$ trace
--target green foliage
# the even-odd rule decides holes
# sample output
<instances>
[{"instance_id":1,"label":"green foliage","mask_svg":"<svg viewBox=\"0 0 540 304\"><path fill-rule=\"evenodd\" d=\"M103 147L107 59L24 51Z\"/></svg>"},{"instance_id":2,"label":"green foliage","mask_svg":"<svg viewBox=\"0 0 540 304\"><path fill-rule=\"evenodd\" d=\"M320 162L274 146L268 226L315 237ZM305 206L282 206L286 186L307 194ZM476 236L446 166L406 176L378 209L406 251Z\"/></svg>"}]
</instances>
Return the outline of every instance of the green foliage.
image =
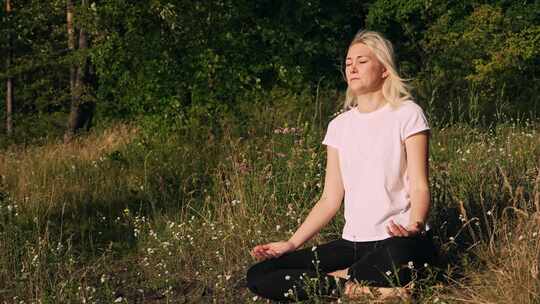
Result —
<instances>
[{"instance_id":1,"label":"green foliage","mask_svg":"<svg viewBox=\"0 0 540 304\"><path fill-rule=\"evenodd\" d=\"M465 19L454 20L447 14L442 15L429 30L424 41L424 46L429 57L433 59L426 68L426 75L433 77L432 82L437 83L439 98L446 99L448 95L456 98L465 90L472 87L477 92L480 104L484 115L495 116L500 119L507 115L512 116L519 112L530 114L534 117L538 112L540 103L537 96L538 82L533 80L539 72L536 62L540 59L538 51L540 35L539 27L535 25L537 17L526 11L538 13L538 4L515 5L506 9L498 5L483 5L475 7ZM497 105L494 100L498 100L501 104Z\"/></svg>"},{"instance_id":2,"label":"green foliage","mask_svg":"<svg viewBox=\"0 0 540 304\"><path fill-rule=\"evenodd\" d=\"M426 28L429 24L431 16L432 2L423 0L405 1L380 0L374 2L369 8L369 12L366 19L367 28L381 32L385 34L389 40L393 42L397 54L397 58L400 63L401 72L409 77L416 74L424 65L424 60L423 53L419 47L418 42L422 39Z\"/></svg>"},{"instance_id":3,"label":"green foliage","mask_svg":"<svg viewBox=\"0 0 540 304\"><path fill-rule=\"evenodd\" d=\"M402 71L406 75L415 75L413 82L419 100L437 123L442 124L459 122L488 123L522 115L529 117L537 117L540 105L537 94L538 88L538 64L539 31L538 24L540 8L538 1L511 2L505 1L491 1L487 3L480 1L453 2L441 1L390 1L380 0L370 6L367 21L368 27L384 32L395 43Z\"/></svg>"},{"instance_id":4,"label":"green foliage","mask_svg":"<svg viewBox=\"0 0 540 304\"><path fill-rule=\"evenodd\" d=\"M1 141L27 142L34 141L38 138L61 135L67 123L67 113L69 109L70 96L69 87L69 63L83 59L86 54L82 53L70 54L67 49L66 16L66 1L31 1L12 1L13 11L7 17L2 3L1 18L0 52L2 68L0 72L0 80L2 84L1 94L3 100L5 95L5 82L8 76L13 77L14 99L14 135L9 139L1 139ZM10 45L9 40L10 36L13 59L10 69L4 69ZM3 101L0 107L2 114L5 109ZM0 128L3 132L4 122Z\"/></svg>"},{"instance_id":5,"label":"green foliage","mask_svg":"<svg viewBox=\"0 0 540 304\"><path fill-rule=\"evenodd\" d=\"M262 100L273 91L280 90L301 94L307 90L314 92L320 84L331 89L345 89L341 73L343 58L349 41L357 30L365 28L381 31L394 43L401 73L412 81L418 101L436 124L463 122L483 124L519 116L536 117L540 106L536 92L538 87L539 1L451 1L429 0L400 1L377 0L359 4L352 1L238 1L226 0L192 3L178 0L120 1L107 0L93 1L85 8L75 1L75 26L87 30L91 47L86 51L68 52L64 1L16 1L12 16L1 13L0 55L7 55L9 33L13 37L14 61L10 69L0 71L0 80L4 81L9 74L15 77L15 110L19 115L15 124L18 133L39 134L25 129L33 117L55 116L44 121L58 121L58 117L66 117L69 107L69 65L87 59L91 59L92 75L86 96L96 101L99 120L140 119L153 128L175 129L186 128L191 114L207 111L211 119L217 113L230 111L241 117L239 110L246 99ZM39 129L44 133L59 134L65 123L45 123ZM5 86L0 86L0 94L5 95Z\"/></svg>"},{"instance_id":6,"label":"green foliage","mask_svg":"<svg viewBox=\"0 0 540 304\"><path fill-rule=\"evenodd\" d=\"M275 2L243 2L219 1L206 4L198 3L193 6L182 1L158 1L135 3L124 1L105 1L96 5L97 16L95 45L92 52L92 56L100 82L98 99L106 101L102 109L104 113L121 116L145 114L167 116L168 109L181 107L211 105L210 107L233 106L240 97L255 93L261 94L275 86L288 88L294 91L302 91L306 84L318 82L322 77L335 84L339 78L339 67L346 40L355 27L348 24L336 27L334 23L347 21L343 16L332 14L335 10L349 8L352 4L340 3L338 9L315 0L307 3ZM362 12L363 7L359 6L353 12Z\"/></svg>"}]
</instances>

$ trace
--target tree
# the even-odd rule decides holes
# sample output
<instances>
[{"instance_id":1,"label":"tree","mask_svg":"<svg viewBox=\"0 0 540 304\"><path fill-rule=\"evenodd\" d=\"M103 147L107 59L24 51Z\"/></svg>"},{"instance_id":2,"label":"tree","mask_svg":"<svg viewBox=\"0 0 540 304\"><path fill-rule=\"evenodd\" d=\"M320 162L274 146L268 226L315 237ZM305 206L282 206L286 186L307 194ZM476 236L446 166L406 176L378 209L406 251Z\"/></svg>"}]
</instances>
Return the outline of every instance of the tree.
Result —
<instances>
[{"instance_id":1,"label":"tree","mask_svg":"<svg viewBox=\"0 0 540 304\"><path fill-rule=\"evenodd\" d=\"M75 49L75 34L73 24L73 0L67 0L67 7L66 11L67 11L66 17L68 42L68 48L71 54ZM74 91L75 84L76 66L72 63L70 66L70 92Z\"/></svg>"},{"instance_id":2,"label":"tree","mask_svg":"<svg viewBox=\"0 0 540 304\"><path fill-rule=\"evenodd\" d=\"M0 106L2 114L2 130L7 129L3 113L7 113L5 98L7 89L6 82L10 77L13 83L11 92L13 96L12 121L17 127L12 129L12 139L16 141L51 135L60 135L64 133L69 109L69 67L67 63L69 59L66 45L65 14L65 0L36 1L28 0L10 1L10 2L11 12L8 17L5 8L5 1L2 2L0 32L0 58L2 58L2 68L0 72L0 92L3 101ZM8 58L11 59L9 68L5 68Z\"/></svg>"},{"instance_id":3,"label":"tree","mask_svg":"<svg viewBox=\"0 0 540 304\"><path fill-rule=\"evenodd\" d=\"M13 78L9 73L6 82L6 132L9 137L12 134L13 130L12 111L13 113ZM7 62L6 66L8 71L10 70L13 54L12 43L12 39L11 32L9 32L8 37L8 51ZM5 5L6 14L9 16L12 9L11 0L6 0Z\"/></svg>"},{"instance_id":4,"label":"tree","mask_svg":"<svg viewBox=\"0 0 540 304\"><path fill-rule=\"evenodd\" d=\"M90 129L95 105L94 101L88 99L87 89L88 90L87 80L89 72L88 69L88 60L85 52L88 48L88 35L83 25L79 22L79 29L78 46L79 56L77 62L77 66L72 65L70 69L70 78L71 100L70 112L68 120L68 126L64 138L64 142L69 142L78 131L83 128ZM68 42L68 48L73 52L75 48L75 32L73 26L74 7L72 0L67 0L67 20ZM86 8L88 4L87 0L82 0L82 8Z\"/></svg>"}]
</instances>

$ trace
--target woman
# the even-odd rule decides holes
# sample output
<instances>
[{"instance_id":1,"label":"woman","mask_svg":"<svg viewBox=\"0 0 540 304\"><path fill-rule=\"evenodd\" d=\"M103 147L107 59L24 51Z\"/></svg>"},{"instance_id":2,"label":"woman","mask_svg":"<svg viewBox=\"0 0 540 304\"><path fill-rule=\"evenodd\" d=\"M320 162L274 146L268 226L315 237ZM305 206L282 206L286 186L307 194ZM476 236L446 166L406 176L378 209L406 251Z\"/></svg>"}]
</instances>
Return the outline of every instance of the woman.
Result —
<instances>
[{"instance_id":1,"label":"woman","mask_svg":"<svg viewBox=\"0 0 540 304\"><path fill-rule=\"evenodd\" d=\"M379 287L382 296L395 295L407 296L406 289L399 287L411 282L416 271L431 263L436 253L431 238L426 232L429 228L426 223L430 205L430 197L428 177L428 152L429 126L421 108L413 102L405 84L396 71L391 43L377 32L361 31L355 37L349 47L346 59L345 73L348 86L344 107L346 111L336 117L329 123L323 144L327 145L327 162L324 189L321 197L302 224L289 240L259 245L252 249L251 255L261 261L250 268L247 273L247 283L251 291L265 298L284 301L306 299L310 293L330 294L339 289L351 297L370 290L363 285ZM331 220L340 208L343 197L345 202L345 225L343 229L342 238L316 247L297 250Z\"/></svg>"}]
</instances>

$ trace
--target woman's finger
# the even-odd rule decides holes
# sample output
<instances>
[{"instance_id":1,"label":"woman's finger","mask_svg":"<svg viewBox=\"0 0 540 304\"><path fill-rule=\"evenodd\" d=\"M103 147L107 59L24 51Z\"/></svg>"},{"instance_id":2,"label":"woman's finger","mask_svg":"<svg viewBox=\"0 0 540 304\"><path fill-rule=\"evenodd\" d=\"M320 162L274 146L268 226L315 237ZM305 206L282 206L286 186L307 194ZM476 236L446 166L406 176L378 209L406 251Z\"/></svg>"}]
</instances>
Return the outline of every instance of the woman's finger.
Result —
<instances>
[{"instance_id":1,"label":"woman's finger","mask_svg":"<svg viewBox=\"0 0 540 304\"><path fill-rule=\"evenodd\" d=\"M401 234L403 236L409 236L409 231L403 227L403 226L399 224L395 224L397 228L397 229Z\"/></svg>"},{"instance_id":2,"label":"woman's finger","mask_svg":"<svg viewBox=\"0 0 540 304\"><path fill-rule=\"evenodd\" d=\"M386 228L388 234L392 236L395 236L394 232L390 229L389 225L387 225Z\"/></svg>"},{"instance_id":3,"label":"woman's finger","mask_svg":"<svg viewBox=\"0 0 540 304\"><path fill-rule=\"evenodd\" d=\"M250 252L251 256L255 257L256 259L258 255L258 249L257 247L259 246L255 246Z\"/></svg>"},{"instance_id":4,"label":"woman's finger","mask_svg":"<svg viewBox=\"0 0 540 304\"><path fill-rule=\"evenodd\" d=\"M404 237L409 236L409 231L402 226L398 224L396 224L396 230L398 230L400 235L400 236Z\"/></svg>"},{"instance_id":5,"label":"woman's finger","mask_svg":"<svg viewBox=\"0 0 540 304\"><path fill-rule=\"evenodd\" d=\"M388 226L389 228L392 232L393 236L397 236L399 237L403 236L402 233L403 232L399 230L396 224L392 221L390 221Z\"/></svg>"},{"instance_id":6,"label":"woman's finger","mask_svg":"<svg viewBox=\"0 0 540 304\"><path fill-rule=\"evenodd\" d=\"M265 250L264 253L264 254L265 259L269 259L274 257L273 256L269 250Z\"/></svg>"},{"instance_id":7,"label":"woman's finger","mask_svg":"<svg viewBox=\"0 0 540 304\"><path fill-rule=\"evenodd\" d=\"M401 225L399 224L394 223L391 219L390 223L392 226L394 231L396 232L397 236L404 237L409 236L410 232Z\"/></svg>"},{"instance_id":8,"label":"woman's finger","mask_svg":"<svg viewBox=\"0 0 540 304\"><path fill-rule=\"evenodd\" d=\"M264 248L263 250L262 246L258 246L254 252L255 255L258 260L263 260L267 258L268 258L267 253L266 255Z\"/></svg>"},{"instance_id":9,"label":"woman's finger","mask_svg":"<svg viewBox=\"0 0 540 304\"><path fill-rule=\"evenodd\" d=\"M260 255L261 249L261 247L259 246L255 246L257 247L254 247L252 251L254 253L252 254L259 255Z\"/></svg>"},{"instance_id":10,"label":"woman's finger","mask_svg":"<svg viewBox=\"0 0 540 304\"><path fill-rule=\"evenodd\" d=\"M276 252L276 251L272 249L268 249L267 252L269 254L273 257L276 257L280 255Z\"/></svg>"},{"instance_id":11,"label":"woman's finger","mask_svg":"<svg viewBox=\"0 0 540 304\"><path fill-rule=\"evenodd\" d=\"M256 259L260 261L265 259L264 253L263 255L261 252L258 252L256 255Z\"/></svg>"}]
</instances>

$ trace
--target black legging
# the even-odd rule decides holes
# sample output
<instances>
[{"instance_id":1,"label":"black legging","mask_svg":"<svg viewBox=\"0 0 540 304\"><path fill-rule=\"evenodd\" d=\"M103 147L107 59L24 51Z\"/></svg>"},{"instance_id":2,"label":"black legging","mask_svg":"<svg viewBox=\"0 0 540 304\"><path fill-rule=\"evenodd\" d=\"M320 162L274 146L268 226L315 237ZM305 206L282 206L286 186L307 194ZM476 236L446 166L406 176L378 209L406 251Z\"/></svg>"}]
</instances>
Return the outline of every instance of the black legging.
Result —
<instances>
[{"instance_id":1,"label":"black legging","mask_svg":"<svg viewBox=\"0 0 540 304\"><path fill-rule=\"evenodd\" d=\"M285 254L277 258L265 260L252 266L247 273L247 285L252 292L262 297L278 301L303 300L308 298L308 294L329 295L337 292L337 284L344 284L344 279L337 282L334 277L325 274L338 270L348 268L349 280L359 282L378 287L403 286L410 282L412 278L413 268L417 271L422 270L425 263L432 264L435 258L436 252L430 234L422 236L410 237L392 237L384 240L365 242L356 242L340 239L311 248L307 248Z\"/></svg>"}]
</instances>

